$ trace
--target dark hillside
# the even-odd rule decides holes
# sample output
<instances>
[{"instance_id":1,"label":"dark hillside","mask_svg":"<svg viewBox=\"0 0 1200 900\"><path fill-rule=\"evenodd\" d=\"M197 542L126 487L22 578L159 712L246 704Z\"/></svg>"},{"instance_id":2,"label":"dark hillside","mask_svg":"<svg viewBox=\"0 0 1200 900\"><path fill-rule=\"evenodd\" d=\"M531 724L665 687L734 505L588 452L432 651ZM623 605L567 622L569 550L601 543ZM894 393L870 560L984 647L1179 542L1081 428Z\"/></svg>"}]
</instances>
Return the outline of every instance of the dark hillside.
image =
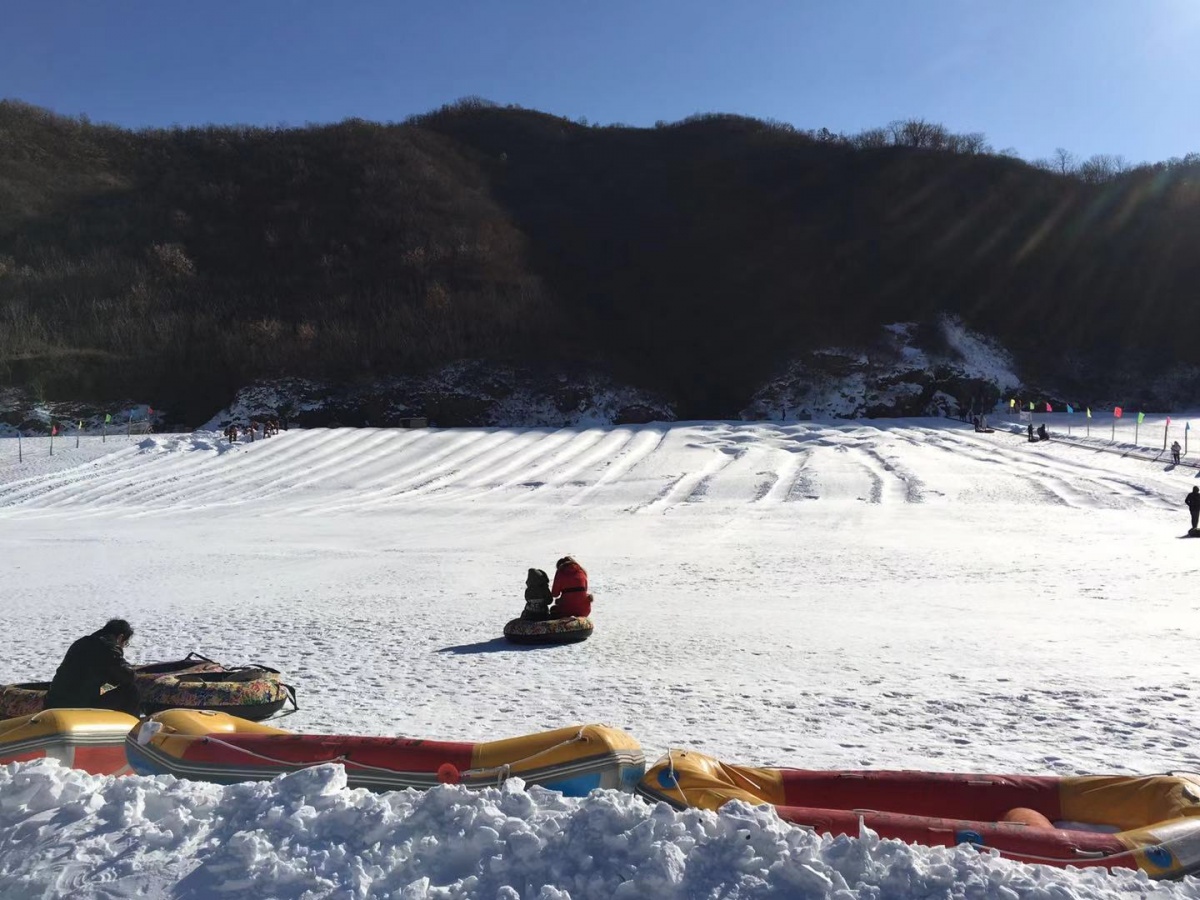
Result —
<instances>
[{"instance_id":1,"label":"dark hillside","mask_svg":"<svg viewBox=\"0 0 1200 900\"><path fill-rule=\"evenodd\" d=\"M1200 361L1191 337L1200 321L1193 299L1200 276L1200 165L1163 165L1095 178L1051 172L979 149L837 138L731 116L709 116L652 129L589 127L536 112L466 102L394 126L355 121L297 129L204 128L133 132L57 117L21 103L0 103L0 384L27 384L49 396L136 394L199 421L253 378L295 375L349 379L418 371L458 358L591 366L674 397L683 416L722 417L741 407L754 389L800 349L871 341L885 322L928 320L947 311L1012 348L1029 375L1053 380L1071 360L1073 373Z\"/></svg>"}]
</instances>

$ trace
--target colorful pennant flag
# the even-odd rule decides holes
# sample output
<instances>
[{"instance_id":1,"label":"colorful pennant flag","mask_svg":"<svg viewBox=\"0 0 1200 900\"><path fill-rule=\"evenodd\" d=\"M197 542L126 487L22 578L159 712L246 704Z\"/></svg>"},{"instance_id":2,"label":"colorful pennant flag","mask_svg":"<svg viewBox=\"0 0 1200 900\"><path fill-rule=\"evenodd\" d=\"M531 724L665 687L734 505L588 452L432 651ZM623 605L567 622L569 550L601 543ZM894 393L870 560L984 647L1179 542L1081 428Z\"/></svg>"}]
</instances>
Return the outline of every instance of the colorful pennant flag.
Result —
<instances>
[{"instance_id":1,"label":"colorful pennant flag","mask_svg":"<svg viewBox=\"0 0 1200 900\"><path fill-rule=\"evenodd\" d=\"M1029 410L1032 411L1035 409L1034 403L1033 401L1029 401Z\"/></svg>"},{"instance_id":2,"label":"colorful pennant flag","mask_svg":"<svg viewBox=\"0 0 1200 900\"><path fill-rule=\"evenodd\" d=\"M1113 414L1115 418L1121 418L1123 414L1123 411L1121 407L1117 406L1118 407L1114 407Z\"/></svg>"},{"instance_id":3,"label":"colorful pennant flag","mask_svg":"<svg viewBox=\"0 0 1200 900\"><path fill-rule=\"evenodd\" d=\"M1086 417L1090 419L1091 417L1092 419L1092 414L1090 408L1091 407L1086 407Z\"/></svg>"},{"instance_id":4,"label":"colorful pennant flag","mask_svg":"<svg viewBox=\"0 0 1200 900\"><path fill-rule=\"evenodd\" d=\"M53 422L51 425L51 436L54 436L58 434L58 430L56 425Z\"/></svg>"},{"instance_id":5,"label":"colorful pennant flag","mask_svg":"<svg viewBox=\"0 0 1200 900\"><path fill-rule=\"evenodd\" d=\"M1053 411L1051 404L1047 401L1045 404L1045 410L1048 414L1049 413Z\"/></svg>"},{"instance_id":6,"label":"colorful pennant flag","mask_svg":"<svg viewBox=\"0 0 1200 900\"><path fill-rule=\"evenodd\" d=\"M1166 418L1166 426L1170 427L1169 426L1171 423L1171 419L1168 415Z\"/></svg>"},{"instance_id":7,"label":"colorful pennant flag","mask_svg":"<svg viewBox=\"0 0 1200 900\"><path fill-rule=\"evenodd\" d=\"M1070 403L1066 404L1066 410L1068 414L1074 414L1074 409Z\"/></svg>"},{"instance_id":8,"label":"colorful pennant flag","mask_svg":"<svg viewBox=\"0 0 1200 900\"><path fill-rule=\"evenodd\" d=\"M1010 405L1009 403L1010 409L1015 408L1016 404L1016 402L1015 398L1010 398Z\"/></svg>"},{"instance_id":9,"label":"colorful pennant flag","mask_svg":"<svg viewBox=\"0 0 1200 900\"><path fill-rule=\"evenodd\" d=\"M110 424L112 420L111 414L106 414L105 419L105 424Z\"/></svg>"},{"instance_id":10,"label":"colorful pennant flag","mask_svg":"<svg viewBox=\"0 0 1200 900\"><path fill-rule=\"evenodd\" d=\"M81 430L82 428L82 420L79 420L77 426L77 430Z\"/></svg>"},{"instance_id":11,"label":"colorful pennant flag","mask_svg":"<svg viewBox=\"0 0 1200 900\"><path fill-rule=\"evenodd\" d=\"M1144 412L1139 411L1137 415L1137 423L1140 424L1144 421L1145 416Z\"/></svg>"}]
</instances>

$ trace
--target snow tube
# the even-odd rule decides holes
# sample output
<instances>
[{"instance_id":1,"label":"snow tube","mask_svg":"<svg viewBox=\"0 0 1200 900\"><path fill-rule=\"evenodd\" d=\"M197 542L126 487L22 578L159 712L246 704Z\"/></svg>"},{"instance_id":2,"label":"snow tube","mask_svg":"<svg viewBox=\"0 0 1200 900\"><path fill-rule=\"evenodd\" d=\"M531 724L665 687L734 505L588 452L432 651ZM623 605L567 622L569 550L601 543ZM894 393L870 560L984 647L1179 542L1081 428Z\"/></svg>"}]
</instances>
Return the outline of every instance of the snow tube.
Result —
<instances>
[{"instance_id":1,"label":"snow tube","mask_svg":"<svg viewBox=\"0 0 1200 900\"><path fill-rule=\"evenodd\" d=\"M146 712L153 713L171 709L202 709L219 711L253 721L264 719L280 711L289 700L297 708L294 688L281 682L278 670L256 665L233 670L209 671L192 671L159 676L141 687L142 706Z\"/></svg>"},{"instance_id":2,"label":"snow tube","mask_svg":"<svg viewBox=\"0 0 1200 900\"><path fill-rule=\"evenodd\" d=\"M70 710L51 710L0 721L0 764L47 758L55 759L64 765L99 775L113 775L130 774L124 747L127 736L139 720L123 713L104 710L74 709Z\"/></svg>"},{"instance_id":3,"label":"snow tube","mask_svg":"<svg viewBox=\"0 0 1200 900\"><path fill-rule=\"evenodd\" d=\"M528 621L520 618L512 620L505 625L503 632L505 637L511 642L521 644L563 644L581 642L590 637L594 629L591 619L586 617L568 617L539 621Z\"/></svg>"},{"instance_id":4,"label":"snow tube","mask_svg":"<svg viewBox=\"0 0 1200 900\"><path fill-rule=\"evenodd\" d=\"M773 804L781 819L814 829L822 834L858 836L862 825L882 836L936 847L969 843L1019 861L1062 866L1141 869L1153 878L1174 878L1200 871L1200 776L1188 773L1147 776L1079 776L1067 777L872 770L826 771L737 766L692 751L672 751L649 770L637 787L641 795L676 806L716 810L730 800Z\"/></svg>"},{"instance_id":5,"label":"snow tube","mask_svg":"<svg viewBox=\"0 0 1200 900\"><path fill-rule=\"evenodd\" d=\"M599 725L578 725L533 735L483 743L449 742L418 739L293 733L221 713L176 709L155 715L128 734L125 745L128 762L137 773L146 775L169 774L188 779L226 784L269 779L288 772L326 763L344 764L349 786L377 790L426 789L441 783L478 787L496 786L511 776L572 796L584 796L597 787L632 791L646 769L641 744L621 730Z\"/></svg>"},{"instance_id":6,"label":"snow tube","mask_svg":"<svg viewBox=\"0 0 1200 900\"><path fill-rule=\"evenodd\" d=\"M257 720L278 712L289 699L295 704L295 693L291 687L280 683L279 671L259 664L232 669L199 654L193 653L180 660L135 666L135 679L141 695L143 706L149 713L171 708L214 708ZM43 709L50 682L31 682L0 686L0 719L33 714Z\"/></svg>"}]
</instances>

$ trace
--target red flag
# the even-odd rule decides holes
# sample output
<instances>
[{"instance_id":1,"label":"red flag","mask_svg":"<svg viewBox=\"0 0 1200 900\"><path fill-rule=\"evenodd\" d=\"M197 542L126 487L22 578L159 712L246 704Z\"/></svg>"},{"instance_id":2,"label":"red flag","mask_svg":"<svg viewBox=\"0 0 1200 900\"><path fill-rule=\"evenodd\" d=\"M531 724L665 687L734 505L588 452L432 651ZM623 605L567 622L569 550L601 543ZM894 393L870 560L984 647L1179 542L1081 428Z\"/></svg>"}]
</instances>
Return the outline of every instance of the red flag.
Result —
<instances>
[{"instance_id":1,"label":"red flag","mask_svg":"<svg viewBox=\"0 0 1200 900\"><path fill-rule=\"evenodd\" d=\"M1169 426L1171 422L1171 418L1169 417L1170 416L1166 417L1166 426Z\"/></svg>"},{"instance_id":2,"label":"red flag","mask_svg":"<svg viewBox=\"0 0 1200 900\"><path fill-rule=\"evenodd\" d=\"M1118 406L1114 408L1113 413L1115 418L1121 418L1123 414L1122 408Z\"/></svg>"},{"instance_id":3,"label":"red flag","mask_svg":"<svg viewBox=\"0 0 1200 900\"><path fill-rule=\"evenodd\" d=\"M1045 406L1045 411L1048 413L1053 412L1052 407L1050 403L1046 401Z\"/></svg>"},{"instance_id":4,"label":"red flag","mask_svg":"<svg viewBox=\"0 0 1200 900\"><path fill-rule=\"evenodd\" d=\"M52 424L51 432L51 436L54 436L58 434L58 430L56 425Z\"/></svg>"}]
</instances>

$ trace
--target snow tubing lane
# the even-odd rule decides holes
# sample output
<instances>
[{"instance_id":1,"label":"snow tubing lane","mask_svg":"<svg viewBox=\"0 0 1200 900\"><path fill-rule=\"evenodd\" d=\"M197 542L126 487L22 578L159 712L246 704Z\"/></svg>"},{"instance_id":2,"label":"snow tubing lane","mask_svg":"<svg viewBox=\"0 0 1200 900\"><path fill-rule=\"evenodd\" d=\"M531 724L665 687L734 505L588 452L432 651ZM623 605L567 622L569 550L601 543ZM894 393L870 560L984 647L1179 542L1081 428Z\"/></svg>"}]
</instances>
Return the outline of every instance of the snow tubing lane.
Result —
<instances>
[{"instance_id":1,"label":"snow tubing lane","mask_svg":"<svg viewBox=\"0 0 1200 900\"><path fill-rule=\"evenodd\" d=\"M241 670L209 672L189 672L158 677L142 689L142 706L150 715L170 709L203 709L221 712L251 721L260 721L280 711L289 699L296 705L294 688L279 681L279 671L260 666L253 666Z\"/></svg>"},{"instance_id":2,"label":"snow tubing lane","mask_svg":"<svg viewBox=\"0 0 1200 900\"><path fill-rule=\"evenodd\" d=\"M539 621L528 621L520 618L509 621L504 628L504 637L512 643L530 645L556 645L582 642L592 635L594 626L589 617L568 617Z\"/></svg>"}]
</instances>

